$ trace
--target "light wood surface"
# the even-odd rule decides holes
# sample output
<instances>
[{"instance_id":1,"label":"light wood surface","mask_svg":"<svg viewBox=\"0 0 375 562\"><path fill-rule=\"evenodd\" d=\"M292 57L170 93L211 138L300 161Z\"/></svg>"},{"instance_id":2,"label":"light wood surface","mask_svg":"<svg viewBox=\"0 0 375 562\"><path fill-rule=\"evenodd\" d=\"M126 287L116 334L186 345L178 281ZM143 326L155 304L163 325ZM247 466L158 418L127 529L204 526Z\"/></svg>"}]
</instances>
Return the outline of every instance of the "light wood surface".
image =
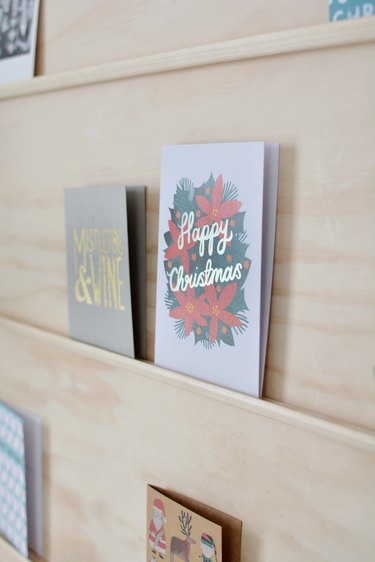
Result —
<instances>
[{"instance_id":1,"label":"light wood surface","mask_svg":"<svg viewBox=\"0 0 375 562\"><path fill-rule=\"evenodd\" d=\"M65 354L79 355L93 361L126 371L130 370L138 376L147 377L164 384L172 386L188 393L195 393L200 395L259 416L264 417L322 436L329 438L337 442L375 454L375 433L347 424L338 424L327 418L310 414L274 401L265 399L260 400L243 394L168 370L158 367L147 361L139 361L61 336L4 318L0 318L0 333L10 332L15 338L36 340L47 348L53 346L59 348Z\"/></svg>"},{"instance_id":2,"label":"light wood surface","mask_svg":"<svg viewBox=\"0 0 375 562\"><path fill-rule=\"evenodd\" d=\"M4 539L0 535L0 562L25 562L26 559ZM38 556L30 551L29 554L29 559L33 562L45 562Z\"/></svg>"},{"instance_id":3,"label":"light wood surface","mask_svg":"<svg viewBox=\"0 0 375 562\"><path fill-rule=\"evenodd\" d=\"M288 413L288 409L259 401L175 375L161 369L3 320L0 324L0 349L2 360L0 391L2 397L42 416L45 432L46 507L48 538L46 559L51 562L121 560L144 561L146 483L150 482L196 498L243 520L243 562L284 560L360 562L372 562L374 549L375 503L374 436L356 431L346 440L342 439L343 427L322 434L311 416L310 428L300 423L299 413ZM276 411L284 409L284 417Z\"/></svg>"},{"instance_id":4,"label":"light wood surface","mask_svg":"<svg viewBox=\"0 0 375 562\"><path fill-rule=\"evenodd\" d=\"M354 562L372 562L375 549L375 386L373 359L375 324L375 205L374 180L375 18L321 26L328 18L328 2L262 1L231 3L226 0L188 5L160 0L153 3L88 0L43 3L38 68L52 75L0 88L0 316L0 396L43 417L47 562L144 561L146 482L199 499L244 521L242 562ZM147 184L148 320L148 359L153 357L160 148L163 144L245 140L280 141L281 158L273 297L264 397L261 401L67 339L63 188L84 185ZM0 539L0 562L17 562L21 558Z\"/></svg>"},{"instance_id":5,"label":"light wood surface","mask_svg":"<svg viewBox=\"0 0 375 562\"><path fill-rule=\"evenodd\" d=\"M15 549L4 539L0 535L0 562L25 562L25 558Z\"/></svg>"},{"instance_id":6,"label":"light wood surface","mask_svg":"<svg viewBox=\"0 0 375 562\"><path fill-rule=\"evenodd\" d=\"M64 0L49 0L41 3L40 31L38 45L38 74L48 74L145 55L247 36L328 22L328 6L326 0L285 0L281 3L270 0L239 1L234 3L229 0L218 0L214 2L162 0L124 2L120 0Z\"/></svg>"},{"instance_id":7,"label":"light wood surface","mask_svg":"<svg viewBox=\"0 0 375 562\"><path fill-rule=\"evenodd\" d=\"M0 121L7 134L0 137L0 162L2 181L0 188L0 312L5 316L67 335L63 187L128 183L147 185L148 273L148 359L153 357L160 148L164 144L175 143L261 140L281 142L281 157L277 235L272 308L265 388L265 397L365 428L375 428L373 356L375 283L374 278L375 227L374 160L375 132L373 102L375 98L374 42L234 62L131 78L0 102ZM350 22L345 29L359 30L358 22ZM362 28L373 29L374 18Z\"/></svg>"},{"instance_id":8,"label":"light wood surface","mask_svg":"<svg viewBox=\"0 0 375 562\"><path fill-rule=\"evenodd\" d=\"M70 71L54 75L43 76L30 80L11 83L0 87L0 100L55 91L70 88L159 73L210 65L278 55L366 43L375 41L375 24L373 18L365 18L357 20L339 22L333 25L328 24L306 28L295 29L258 36L240 38L235 40L199 46L191 48L124 60L74 71Z\"/></svg>"}]
</instances>

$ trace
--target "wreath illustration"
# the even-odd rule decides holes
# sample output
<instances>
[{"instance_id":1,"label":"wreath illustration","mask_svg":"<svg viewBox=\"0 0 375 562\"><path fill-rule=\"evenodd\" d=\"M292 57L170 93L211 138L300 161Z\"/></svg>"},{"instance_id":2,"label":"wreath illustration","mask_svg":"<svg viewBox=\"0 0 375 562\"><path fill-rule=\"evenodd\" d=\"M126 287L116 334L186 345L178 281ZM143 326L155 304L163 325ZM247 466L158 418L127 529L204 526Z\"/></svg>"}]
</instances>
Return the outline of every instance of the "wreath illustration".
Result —
<instances>
[{"instance_id":1,"label":"wreath illustration","mask_svg":"<svg viewBox=\"0 0 375 562\"><path fill-rule=\"evenodd\" d=\"M200 342L207 350L222 343L231 346L235 345L234 335L241 334L249 323L245 312L249 310L245 301L244 286L251 264L245 253L248 247L244 225L245 212L240 210L242 204L238 199L238 190L232 182L224 182L221 174L215 180L212 174L200 187L195 187L191 180L184 178L178 182L168 223L169 228L164 237L167 247L164 251L164 266L167 279L167 290L165 296L165 304L169 312L169 316L175 320L175 333L180 338L188 338L193 331L196 344Z\"/></svg>"}]
</instances>

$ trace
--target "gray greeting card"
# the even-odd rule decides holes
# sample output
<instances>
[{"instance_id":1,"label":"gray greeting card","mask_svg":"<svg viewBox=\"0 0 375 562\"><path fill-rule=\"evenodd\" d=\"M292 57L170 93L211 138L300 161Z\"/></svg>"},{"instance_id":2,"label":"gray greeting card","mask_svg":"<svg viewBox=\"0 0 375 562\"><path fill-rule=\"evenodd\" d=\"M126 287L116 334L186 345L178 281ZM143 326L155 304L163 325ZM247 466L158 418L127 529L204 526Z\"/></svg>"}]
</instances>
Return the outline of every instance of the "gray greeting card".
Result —
<instances>
[{"instance_id":1,"label":"gray greeting card","mask_svg":"<svg viewBox=\"0 0 375 562\"><path fill-rule=\"evenodd\" d=\"M69 317L70 335L75 339L132 357L144 357L146 353L146 310L145 287L146 272L145 259L145 187L127 187L121 186L65 189L67 273L69 304Z\"/></svg>"}]
</instances>

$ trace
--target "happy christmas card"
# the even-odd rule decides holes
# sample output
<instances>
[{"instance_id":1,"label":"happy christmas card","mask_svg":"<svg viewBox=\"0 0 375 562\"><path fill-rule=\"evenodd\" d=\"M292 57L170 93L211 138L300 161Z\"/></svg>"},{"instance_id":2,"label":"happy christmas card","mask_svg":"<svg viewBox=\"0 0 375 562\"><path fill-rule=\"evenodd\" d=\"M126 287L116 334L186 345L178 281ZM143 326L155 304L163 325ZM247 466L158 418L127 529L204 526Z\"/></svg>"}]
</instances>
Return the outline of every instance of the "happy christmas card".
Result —
<instances>
[{"instance_id":1,"label":"happy christmas card","mask_svg":"<svg viewBox=\"0 0 375 562\"><path fill-rule=\"evenodd\" d=\"M273 267L276 213L279 145L260 142L165 146L162 151L156 312L155 361L158 365L226 387L260 397L262 392L268 330Z\"/></svg>"},{"instance_id":2,"label":"happy christmas card","mask_svg":"<svg viewBox=\"0 0 375 562\"><path fill-rule=\"evenodd\" d=\"M147 518L146 539L147 549L146 562L176 562L180 560L188 562L240 562L242 522L229 515L186 496L151 486L147 486Z\"/></svg>"},{"instance_id":3,"label":"happy christmas card","mask_svg":"<svg viewBox=\"0 0 375 562\"><path fill-rule=\"evenodd\" d=\"M145 187L123 187L97 187L65 189L67 267L70 335L78 340L129 356L146 357L146 265L145 242Z\"/></svg>"}]
</instances>

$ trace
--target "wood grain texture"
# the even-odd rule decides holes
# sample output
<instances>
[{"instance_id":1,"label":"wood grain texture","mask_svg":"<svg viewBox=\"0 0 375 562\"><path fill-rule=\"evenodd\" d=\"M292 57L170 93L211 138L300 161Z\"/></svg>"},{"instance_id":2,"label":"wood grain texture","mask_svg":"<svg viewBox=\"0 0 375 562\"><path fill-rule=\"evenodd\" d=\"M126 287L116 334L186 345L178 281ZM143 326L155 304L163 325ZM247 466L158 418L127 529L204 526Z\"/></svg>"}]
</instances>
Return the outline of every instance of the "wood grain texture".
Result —
<instances>
[{"instance_id":1,"label":"wood grain texture","mask_svg":"<svg viewBox=\"0 0 375 562\"><path fill-rule=\"evenodd\" d=\"M335 431L325 435L316 432L312 421L312 431L289 420L260 414L252 410L251 404L256 402L266 411L274 406L247 397L250 408L240 407L242 397L230 391L222 395L206 383L192 382L157 368L7 322L0 322L0 349L2 360L0 394L6 400L27 408L41 416L44 424L47 551L46 559L50 562L121 560L144 561L146 519L145 517L146 483L162 486L196 498L243 520L242 562L265 562L299 560L306 562L354 561L369 562L373 559L375 510L374 434L371 447L335 440Z\"/></svg>"},{"instance_id":2,"label":"wood grain texture","mask_svg":"<svg viewBox=\"0 0 375 562\"><path fill-rule=\"evenodd\" d=\"M373 17L356 20L346 21L307 28L303 28L250 37L245 37L240 39L201 46L120 61L54 75L40 77L30 80L7 84L0 87L0 100L44 93L70 88L159 73L193 68L197 67L291 53L353 45L375 41L375 23Z\"/></svg>"},{"instance_id":3,"label":"wood grain texture","mask_svg":"<svg viewBox=\"0 0 375 562\"><path fill-rule=\"evenodd\" d=\"M0 120L8 135L0 137L0 165L3 179L0 188L0 311L3 315L67 335L63 187L128 183L147 185L148 303L148 359L153 357L160 148L163 144L252 140L280 141L281 157L275 274L265 390L265 397L359 426L375 429L373 358L375 285L374 280L375 223L374 162L375 131L373 101L375 95L374 64L374 43L228 63L180 71L145 76L1 102Z\"/></svg>"},{"instance_id":4,"label":"wood grain texture","mask_svg":"<svg viewBox=\"0 0 375 562\"><path fill-rule=\"evenodd\" d=\"M25 562L26 559L3 538L0 535L0 562ZM45 562L44 560L35 554L31 551L29 551L29 559L33 562Z\"/></svg>"},{"instance_id":5,"label":"wood grain texture","mask_svg":"<svg viewBox=\"0 0 375 562\"><path fill-rule=\"evenodd\" d=\"M26 559L14 548L4 539L0 535L0 562L25 562Z\"/></svg>"},{"instance_id":6,"label":"wood grain texture","mask_svg":"<svg viewBox=\"0 0 375 562\"><path fill-rule=\"evenodd\" d=\"M158 367L147 361L139 361L80 342L5 318L0 317L0 333L7 332L16 338L36 340L47 348L53 346L60 349L64 354L79 355L89 360L125 371L131 370L136 376L147 377L164 384L175 387L187 393L196 393L203 397L215 400L229 406L246 411L252 414L271 419L274 422L279 422L325 437L353 448L375 453L375 433L370 431L362 430L357 427L346 424L338 424L329 419L307 413L271 400L256 398L171 371Z\"/></svg>"},{"instance_id":7,"label":"wood grain texture","mask_svg":"<svg viewBox=\"0 0 375 562\"><path fill-rule=\"evenodd\" d=\"M201 2L193 0L187 3L170 0L155 0L151 3L140 0L125 2L118 0L67 0L63 2L56 0L49 0L41 3L41 11L37 66L38 74L49 74L146 55L248 36L328 22L328 8L326 0L299 0L285 0L281 3L267 0L238 1L235 5L229 0L217 0L213 2Z\"/></svg>"}]
</instances>

